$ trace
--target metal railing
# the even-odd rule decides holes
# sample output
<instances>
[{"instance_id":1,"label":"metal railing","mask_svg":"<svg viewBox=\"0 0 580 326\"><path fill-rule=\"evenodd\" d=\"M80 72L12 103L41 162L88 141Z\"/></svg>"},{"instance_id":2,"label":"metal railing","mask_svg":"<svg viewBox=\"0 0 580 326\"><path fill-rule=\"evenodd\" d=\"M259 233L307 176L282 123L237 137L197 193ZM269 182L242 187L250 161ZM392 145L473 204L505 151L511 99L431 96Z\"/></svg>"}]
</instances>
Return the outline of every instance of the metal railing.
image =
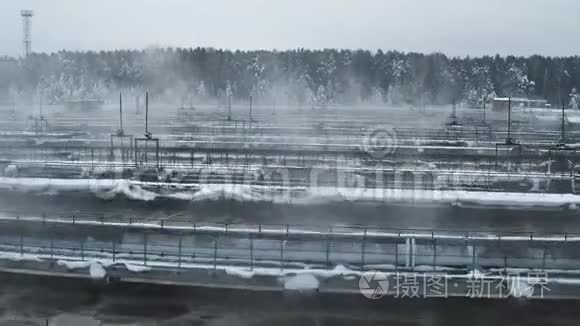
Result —
<instances>
[{"instance_id":1,"label":"metal railing","mask_svg":"<svg viewBox=\"0 0 580 326\"><path fill-rule=\"evenodd\" d=\"M11 222L16 221L17 232L4 230L0 237L0 257L5 256L80 261L106 259L118 262L163 268L208 268L243 267L252 270L256 267L288 269L320 268L329 269L341 264L353 270L383 269L388 270L407 270L451 268L460 270L469 269L478 269L482 270L515 268L572 271L580 269L580 234L547 235L515 232L496 234L477 232L398 230L352 226L325 228L283 225L244 225L205 223L181 224L169 224L160 219L154 224L145 219L125 222L121 219L92 219L88 216L72 215L70 220L53 220L47 216L37 219L19 217ZM99 232L100 236L92 236L98 225L113 227L110 231ZM38 222L42 231L24 222Z\"/></svg>"}]
</instances>

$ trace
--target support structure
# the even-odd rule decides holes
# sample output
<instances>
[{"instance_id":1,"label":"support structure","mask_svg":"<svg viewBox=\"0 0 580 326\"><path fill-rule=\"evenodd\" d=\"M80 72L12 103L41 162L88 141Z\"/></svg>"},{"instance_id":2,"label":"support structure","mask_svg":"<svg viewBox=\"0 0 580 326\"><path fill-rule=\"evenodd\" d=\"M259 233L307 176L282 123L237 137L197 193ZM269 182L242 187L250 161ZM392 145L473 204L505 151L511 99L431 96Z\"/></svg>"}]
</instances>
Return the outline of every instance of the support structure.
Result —
<instances>
[{"instance_id":1,"label":"support structure","mask_svg":"<svg viewBox=\"0 0 580 326\"><path fill-rule=\"evenodd\" d=\"M508 100L508 106L507 129L507 135L506 139L504 143L496 143L495 155L496 157L496 170L498 165L500 151L501 147L508 157L508 161L510 164L509 170L511 170L511 165L514 164L517 169L521 162L522 151L522 147L511 135L511 97Z\"/></svg>"},{"instance_id":2,"label":"support structure","mask_svg":"<svg viewBox=\"0 0 580 326\"><path fill-rule=\"evenodd\" d=\"M153 144L154 152L155 153L154 158L155 167L158 168L160 167L159 153L159 138L153 138L152 134L148 128L148 117L149 97L147 91L145 99L145 129L144 138L134 138L135 162L136 166L149 165L149 161L150 144Z\"/></svg>"},{"instance_id":3,"label":"support structure","mask_svg":"<svg viewBox=\"0 0 580 326\"><path fill-rule=\"evenodd\" d=\"M21 14L23 26L23 54L25 58L29 56L31 53L31 46L32 42L31 37L31 21L34 14L35 13L31 10L21 10Z\"/></svg>"},{"instance_id":4,"label":"support structure","mask_svg":"<svg viewBox=\"0 0 580 326\"><path fill-rule=\"evenodd\" d=\"M42 96L39 94L38 98L39 102L39 115L37 116L33 115L29 116L29 120L31 121L31 125L30 129L34 130L35 135L38 135L40 133L44 133L48 132L49 129L48 120L44 117L42 107Z\"/></svg>"},{"instance_id":5,"label":"support structure","mask_svg":"<svg viewBox=\"0 0 580 326\"><path fill-rule=\"evenodd\" d=\"M463 126L459 121L457 117L456 110L456 105L455 101L453 101L452 108L452 113L450 117L450 119L446 124L446 137L448 138L452 138L457 139L461 137L463 132Z\"/></svg>"},{"instance_id":6,"label":"support structure","mask_svg":"<svg viewBox=\"0 0 580 326\"><path fill-rule=\"evenodd\" d=\"M507 135L505 143L507 145L512 145L517 144L517 141L513 138L511 136L511 124L512 126L511 119L511 96L508 100L508 110L507 129Z\"/></svg>"},{"instance_id":7,"label":"support structure","mask_svg":"<svg viewBox=\"0 0 580 326\"><path fill-rule=\"evenodd\" d=\"M228 95L227 106L227 120L230 121L232 120L231 103L231 95Z\"/></svg>"},{"instance_id":8,"label":"support structure","mask_svg":"<svg viewBox=\"0 0 580 326\"><path fill-rule=\"evenodd\" d=\"M122 95L120 92L119 97L119 128L115 133L110 135L110 157L111 161L115 161L115 153L117 149L120 150L120 154L122 162L126 162L130 160L133 149L133 135L129 135L125 133L123 126L123 106Z\"/></svg>"},{"instance_id":9,"label":"support structure","mask_svg":"<svg viewBox=\"0 0 580 326\"><path fill-rule=\"evenodd\" d=\"M252 95L250 95L249 100L249 119L250 123L253 122L255 122L252 112L252 109L253 99Z\"/></svg>"},{"instance_id":10,"label":"support structure","mask_svg":"<svg viewBox=\"0 0 580 326\"><path fill-rule=\"evenodd\" d=\"M36 116L30 116L29 118L32 122L32 128L34 131L35 135L37 135L40 133L45 133L47 132L49 128L48 124L48 120L43 116L42 115L38 117Z\"/></svg>"},{"instance_id":11,"label":"support structure","mask_svg":"<svg viewBox=\"0 0 580 326\"><path fill-rule=\"evenodd\" d=\"M481 122L475 123L475 127L476 137L478 141L481 139L481 135L487 141L492 141L494 140L494 136L492 128L487 122L486 119L486 103L484 99L483 103L482 114L482 118Z\"/></svg>"},{"instance_id":12,"label":"support structure","mask_svg":"<svg viewBox=\"0 0 580 326\"><path fill-rule=\"evenodd\" d=\"M557 143L549 149L549 172L552 173L568 174L573 175L575 171L576 161L576 149L568 145L566 141L565 128L565 105L562 100L562 111L561 122L560 137Z\"/></svg>"}]
</instances>

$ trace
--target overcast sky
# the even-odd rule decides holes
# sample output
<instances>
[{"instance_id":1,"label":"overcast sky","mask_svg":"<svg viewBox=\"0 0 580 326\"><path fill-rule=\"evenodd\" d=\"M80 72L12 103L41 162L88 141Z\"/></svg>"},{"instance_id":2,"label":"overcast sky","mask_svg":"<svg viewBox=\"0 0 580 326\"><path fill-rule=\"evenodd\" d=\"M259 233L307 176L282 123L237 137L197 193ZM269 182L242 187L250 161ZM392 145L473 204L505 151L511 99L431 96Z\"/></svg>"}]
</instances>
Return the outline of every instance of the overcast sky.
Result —
<instances>
[{"instance_id":1,"label":"overcast sky","mask_svg":"<svg viewBox=\"0 0 580 326\"><path fill-rule=\"evenodd\" d=\"M201 46L234 49L356 48L429 52L441 52L452 55L513 54L580 55L580 0L0 0L0 55L20 55L22 51L22 30L20 9L31 9L35 11L32 28L33 51L51 52L63 49L76 50L128 48L142 48L154 46L194 47Z\"/></svg>"}]
</instances>

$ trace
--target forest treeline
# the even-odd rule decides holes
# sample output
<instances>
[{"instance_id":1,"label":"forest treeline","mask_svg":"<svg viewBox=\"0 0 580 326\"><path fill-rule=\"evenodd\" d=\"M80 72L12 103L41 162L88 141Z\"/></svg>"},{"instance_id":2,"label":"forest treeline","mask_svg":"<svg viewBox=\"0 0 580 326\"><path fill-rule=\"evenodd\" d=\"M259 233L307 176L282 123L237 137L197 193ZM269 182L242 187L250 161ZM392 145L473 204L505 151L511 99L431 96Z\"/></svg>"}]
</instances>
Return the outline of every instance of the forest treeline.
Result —
<instances>
[{"instance_id":1,"label":"forest treeline","mask_svg":"<svg viewBox=\"0 0 580 326\"><path fill-rule=\"evenodd\" d=\"M178 101L197 101L230 98L234 101L246 101L251 95L255 102L318 106L368 103L377 104L440 105L456 102L476 107L481 106L484 99L495 96L543 98L555 104L563 100L568 105L578 109L580 82L580 57L546 57L542 56L520 57L513 56L451 57L437 53L429 54L356 50L339 50L233 51L208 48L182 49L153 49L88 52L62 51L50 54L36 53L25 59L3 60L0 64L0 87L8 96L17 97L40 95L48 102L57 103L68 98L107 98L120 91L137 93L148 90L155 96L172 98Z\"/></svg>"}]
</instances>

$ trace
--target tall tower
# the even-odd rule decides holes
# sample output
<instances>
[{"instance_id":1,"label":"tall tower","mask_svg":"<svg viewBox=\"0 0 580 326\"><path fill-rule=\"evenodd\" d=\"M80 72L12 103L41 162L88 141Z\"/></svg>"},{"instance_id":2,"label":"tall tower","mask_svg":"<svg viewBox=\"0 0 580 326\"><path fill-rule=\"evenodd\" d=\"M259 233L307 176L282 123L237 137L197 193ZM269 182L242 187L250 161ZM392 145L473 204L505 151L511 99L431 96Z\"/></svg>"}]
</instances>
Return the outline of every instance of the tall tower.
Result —
<instances>
[{"instance_id":1,"label":"tall tower","mask_svg":"<svg viewBox=\"0 0 580 326\"><path fill-rule=\"evenodd\" d=\"M21 10L21 13L23 25L23 42L24 56L27 57L30 55L31 51L31 19L34 14L32 10Z\"/></svg>"}]
</instances>

